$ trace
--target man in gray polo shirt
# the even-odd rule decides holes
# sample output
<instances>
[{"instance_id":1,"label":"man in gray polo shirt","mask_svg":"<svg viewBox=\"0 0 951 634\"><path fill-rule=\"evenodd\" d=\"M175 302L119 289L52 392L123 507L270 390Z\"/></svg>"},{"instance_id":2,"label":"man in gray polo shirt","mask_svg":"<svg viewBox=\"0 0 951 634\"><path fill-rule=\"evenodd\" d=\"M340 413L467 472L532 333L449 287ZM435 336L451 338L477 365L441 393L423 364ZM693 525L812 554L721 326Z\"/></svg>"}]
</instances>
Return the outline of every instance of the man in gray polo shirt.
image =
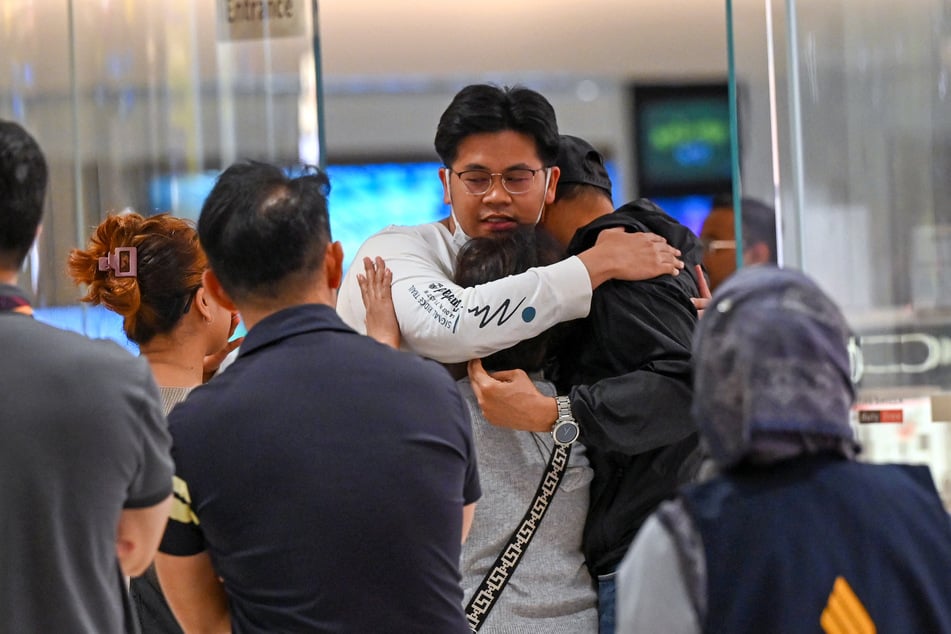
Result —
<instances>
[{"instance_id":1,"label":"man in gray polo shirt","mask_svg":"<svg viewBox=\"0 0 951 634\"><path fill-rule=\"evenodd\" d=\"M36 322L25 294L16 287L17 274L37 234L47 182L47 163L35 140L17 123L0 120L0 387L0 506L3 540L0 550L0 633L47 632L111 633L137 630L122 575L141 575L154 556L170 508L173 470L170 455L170 441L157 390L147 365L113 343L92 340ZM102 275L115 274L107 268Z\"/></svg>"}]
</instances>

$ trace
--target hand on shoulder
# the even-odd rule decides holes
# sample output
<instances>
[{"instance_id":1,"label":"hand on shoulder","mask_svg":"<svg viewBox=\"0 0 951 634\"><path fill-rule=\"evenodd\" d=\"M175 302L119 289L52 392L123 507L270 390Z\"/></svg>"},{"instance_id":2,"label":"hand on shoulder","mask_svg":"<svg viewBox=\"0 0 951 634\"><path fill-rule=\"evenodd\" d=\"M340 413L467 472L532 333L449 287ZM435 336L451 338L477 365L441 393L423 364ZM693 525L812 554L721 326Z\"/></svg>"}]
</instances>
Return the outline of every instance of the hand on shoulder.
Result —
<instances>
[{"instance_id":1,"label":"hand on shoulder","mask_svg":"<svg viewBox=\"0 0 951 634\"><path fill-rule=\"evenodd\" d=\"M673 247L660 235L642 232L627 233L621 226L601 231L594 246L581 253L579 257L588 269L593 288L610 279L618 279L632 281L646 280L666 274L678 275L684 267L680 250Z\"/></svg>"}]
</instances>

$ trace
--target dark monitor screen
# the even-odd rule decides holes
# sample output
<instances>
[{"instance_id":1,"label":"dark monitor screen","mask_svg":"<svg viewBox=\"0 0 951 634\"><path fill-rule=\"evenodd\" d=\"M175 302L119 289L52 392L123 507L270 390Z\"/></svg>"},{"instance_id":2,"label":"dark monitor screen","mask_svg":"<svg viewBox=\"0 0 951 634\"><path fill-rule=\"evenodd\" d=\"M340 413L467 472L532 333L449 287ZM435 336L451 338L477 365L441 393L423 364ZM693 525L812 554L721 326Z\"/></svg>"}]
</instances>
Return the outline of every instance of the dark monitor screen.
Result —
<instances>
[{"instance_id":1,"label":"dark monitor screen","mask_svg":"<svg viewBox=\"0 0 951 634\"><path fill-rule=\"evenodd\" d=\"M732 170L730 118L727 84L660 85L636 85L632 88L638 191L647 197L729 193L731 189Z\"/></svg>"}]
</instances>

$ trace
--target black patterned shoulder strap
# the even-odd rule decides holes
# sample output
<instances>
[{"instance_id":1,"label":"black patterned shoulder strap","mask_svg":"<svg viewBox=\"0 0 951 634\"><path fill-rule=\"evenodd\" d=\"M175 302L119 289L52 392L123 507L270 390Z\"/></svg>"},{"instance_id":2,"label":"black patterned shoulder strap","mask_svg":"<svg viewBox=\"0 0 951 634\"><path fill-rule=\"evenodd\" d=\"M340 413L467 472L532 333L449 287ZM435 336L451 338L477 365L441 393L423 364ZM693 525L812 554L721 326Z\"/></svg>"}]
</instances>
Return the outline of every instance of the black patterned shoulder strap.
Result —
<instances>
[{"instance_id":1,"label":"black patterned shoulder strap","mask_svg":"<svg viewBox=\"0 0 951 634\"><path fill-rule=\"evenodd\" d=\"M466 617L473 632L477 632L503 590L532 539L540 522L546 513L550 502L562 479L569 460L571 445L555 444L545 471L533 500L518 527L513 533L492 567L472 596L466 608Z\"/></svg>"}]
</instances>

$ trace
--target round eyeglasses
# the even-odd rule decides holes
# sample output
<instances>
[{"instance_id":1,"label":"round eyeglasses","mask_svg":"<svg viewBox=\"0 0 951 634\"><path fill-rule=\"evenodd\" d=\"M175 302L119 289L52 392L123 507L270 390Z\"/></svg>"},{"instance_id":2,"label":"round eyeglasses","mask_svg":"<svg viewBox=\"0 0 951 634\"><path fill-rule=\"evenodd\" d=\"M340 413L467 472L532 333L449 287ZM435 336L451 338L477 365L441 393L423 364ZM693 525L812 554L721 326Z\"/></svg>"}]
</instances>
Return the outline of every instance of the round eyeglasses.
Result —
<instances>
[{"instance_id":1,"label":"round eyeglasses","mask_svg":"<svg viewBox=\"0 0 951 634\"><path fill-rule=\"evenodd\" d=\"M736 244L735 240L727 240L704 238L700 239L702 249L704 253L714 253L725 250L736 250Z\"/></svg>"},{"instance_id":2,"label":"round eyeglasses","mask_svg":"<svg viewBox=\"0 0 951 634\"><path fill-rule=\"evenodd\" d=\"M449 172L456 174L465 187L468 193L472 195L484 195L492 188L493 178L498 176L505 191L513 195L526 194L533 186L535 174L550 168L528 169L511 169L501 173L492 173L486 170L467 170L455 173L450 167Z\"/></svg>"}]
</instances>

